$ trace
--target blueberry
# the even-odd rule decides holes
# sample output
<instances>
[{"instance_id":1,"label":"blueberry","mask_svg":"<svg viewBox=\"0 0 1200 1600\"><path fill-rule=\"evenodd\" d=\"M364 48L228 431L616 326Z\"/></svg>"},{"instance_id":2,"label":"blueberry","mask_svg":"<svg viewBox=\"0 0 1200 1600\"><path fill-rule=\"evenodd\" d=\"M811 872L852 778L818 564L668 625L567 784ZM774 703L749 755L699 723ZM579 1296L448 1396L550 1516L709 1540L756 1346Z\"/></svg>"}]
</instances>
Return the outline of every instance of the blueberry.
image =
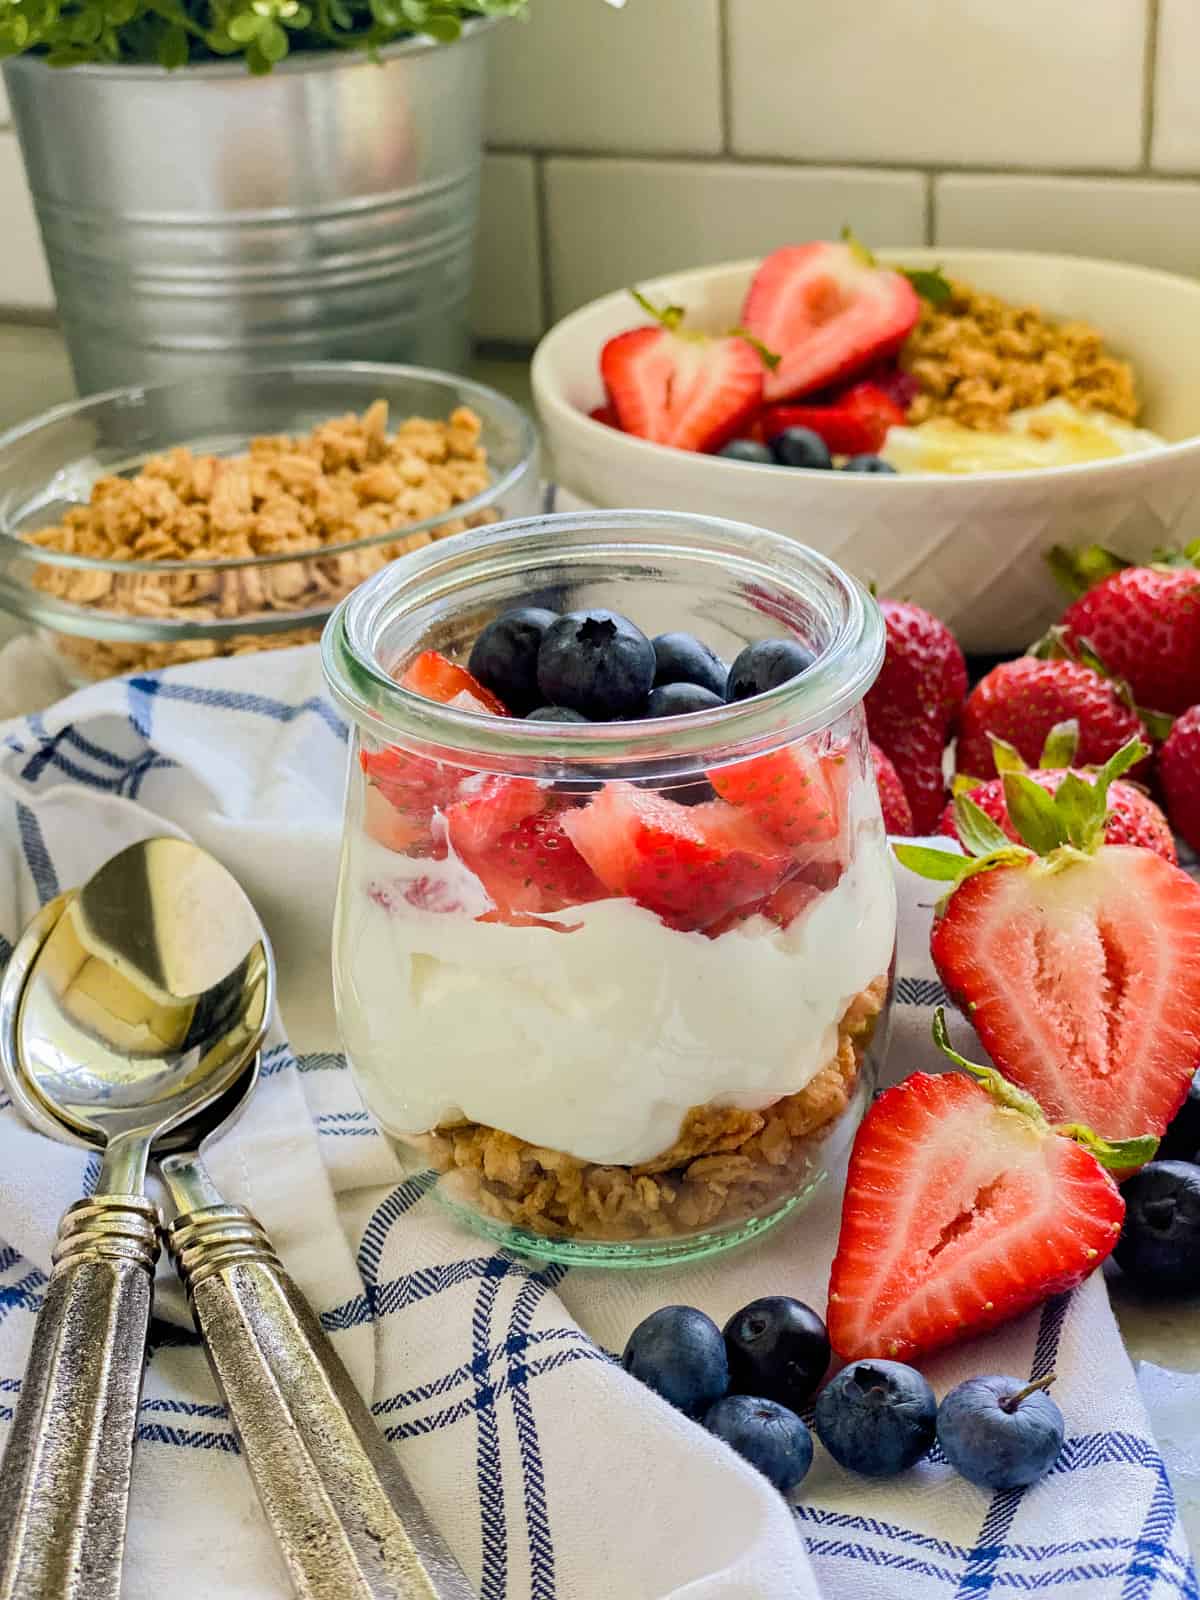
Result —
<instances>
[{"instance_id":1,"label":"blueberry","mask_svg":"<svg viewBox=\"0 0 1200 1600\"><path fill-rule=\"evenodd\" d=\"M774 464L774 458L767 446L753 439L737 438L731 440L716 453L723 458L758 464Z\"/></svg>"},{"instance_id":2,"label":"blueberry","mask_svg":"<svg viewBox=\"0 0 1200 1600\"><path fill-rule=\"evenodd\" d=\"M926 1454L934 1439L937 1404L932 1390L921 1374L903 1364L884 1360L862 1360L844 1368L822 1391L815 1408L815 1430L827 1450L843 1466L868 1477L890 1477L906 1469Z\"/></svg>"},{"instance_id":3,"label":"blueberry","mask_svg":"<svg viewBox=\"0 0 1200 1600\"><path fill-rule=\"evenodd\" d=\"M1196 1071L1183 1104L1172 1121L1158 1147L1157 1160L1167 1160L1200 1161L1200 1070Z\"/></svg>"},{"instance_id":4,"label":"blueberry","mask_svg":"<svg viewBox=\"0 0 1200 1600\"><path fill-rule=\"evenodd\" d=\"M770 448L776 463L787 467L826 470L832 467L832 459L825 441L816 433L804 427L790 427L777 434L770 442Z\"/></svg>"},{"instance_id":5,"label":"blueberry","mask_svg":"<svg viewBox=\"0 0 1200 1600\"><path fill-rule=\"evenodd\" d=\"M958 1385L943 1400L937 1414L937 1438L948 1461L965 1478L984 1489L1017 1489L1034 1483L1047 1473L1061 1452L1065 1431L1062 1411L1044 1389L1008 1376L975 1377Z\"/></svg>"},{"instance_id":6,"label":"blueberry","mask_svg":"<svg viewBox=\"0 0 1200 1600\"><path fill-rule=\"evenodd\" d=\"M811 1466L814 1449L811 1433L796 1413L769 1399L742 1395L731 1395L718 1401L704 1416L704 1427L726 1443L760 1472L782 1493L788 1494L800 1484Z\"/></svg>"},{"instance_id":7,"label":"blueberry","mask_svg":"<svg viewBox=\"0 0 1200 1600\"><path fill-rule=\"evenodd\" d=\"M852 456L844 464L842 470L847 472L871 474L896 475L897 469L878 455L866 453Z\"/></svg>"},{"instance_id":8,"label":"blueberry","mask_svg":"<svg viewBox=\"0 0 1200 1600\"><path fill-rule=\"evenodd\" d=\"M668 717L698 712L725 705L724 698L708 689L694 683L668 683L652 689L643 713L647 717Z\"/></svg>"},{"instance_id":9,"label":"blueberry","mask_svg":"<svg viewBox=\"0 0 1200 1600\"><path fill-rule=\"evenodd\" d=\"M653 641L656 662L654 687L679 682L699 685L724 698L728 674L728 667L709 647L685 632L672 632L657 636Z\"/></svg>"},{"instance_id":10,"label":"blueberry","mask_svg":"<svg viewBox=\"0 0 1200 1600\"><path fill-rule=\"evenodd\" d=\"M795 1409L811 1396L828 1368L831 1351L825 1324L815 1311L798 1300L781 1295L757 1299L739 1310L726 1324L724 1333L733 1390L763 1396Z\"/></svg>"},{"instance_id":11,"label":"blueberry","mask_svg":"<svg viewBox=\"0 0 1200 1600\"><path fill-rule=\"evenodd\" d=\"M715 1323L702 1312L689 1306L671 1305L654 1312L640 1323L629 1337L622 1358L625 1370L688 1416L699 1420L728 1390L729 1374L724 1342Z\"/></svg>"},{"instance_id":12,"label":"blueberry","mask_svg":"<svg viewBox=\"0 0 1200 1600\"><path fill-rule=\"evenodd\" d=\"M546 723L562 723L581 724L586 723L590 720L578 712L562 706L545 705L528 712L525 719Z\"/></svg>"},{"instance_id":13,"label":"blueberry","mask_svg":"<svg viewBox=\"0 0 1200 1600\"><path fill-rule=\"evenodd\" d=\"M800 675L812 665L814 656L794 639L774 639L752 643L741 651L730 670L726 690L726 700L731 703L768 691Z\"/></svg>"},{"instance_id":14,"label":"blueberry","mask_svg":"<svg viewBox=\"0 0 1200 1600\"><path fill-rule=\"evenodd\" d=\"M1126 1213L1122 1232L1113 1254L1118 1264L1140 1287L1160 1293L1185 1295L1200 1291L1200 1165L1178 1160L1152 1161L1123 1184Z\"/></svg>"},{"instance_id":15,"label":"blueberry","mask_svg":"<svg viewBox=\"0 0 1200 1600\"><path fill-rule=\"evenodd\" d=\"M545 634L537 659L537 681L542 701L575 710L592 720L611 721L640 715L652 685L655 668L655 652L650 640L628 619L612 611L597 609L571 612L558 618Z\"/></svg>"},{"instance_id":16,"label":"blueberry","mask_svg":"<svg viewBox=\"0 0 1200 1600\"><path fill-rule=\"evenodd\" d=\"M547 631L558 620L555 612L533 607L523 607L505 613L491 621L477 637L468 661L469 670L483 685L497 695L509 710L520 716L539 702L537 683L537 664L540 647Z\"/></svg>"}]
</instances>

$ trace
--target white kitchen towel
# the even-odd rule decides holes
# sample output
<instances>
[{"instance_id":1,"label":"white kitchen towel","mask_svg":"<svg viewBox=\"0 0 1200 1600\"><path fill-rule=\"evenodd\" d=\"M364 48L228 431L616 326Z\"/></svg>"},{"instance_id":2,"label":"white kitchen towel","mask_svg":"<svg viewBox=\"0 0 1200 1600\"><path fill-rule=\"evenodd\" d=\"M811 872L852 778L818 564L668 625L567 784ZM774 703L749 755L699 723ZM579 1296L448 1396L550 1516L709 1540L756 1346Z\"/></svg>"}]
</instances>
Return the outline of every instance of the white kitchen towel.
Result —
<instances>
[{"instance_id":1,"label":"white kitchen towel","mask_svg":"<svg viewBox=\"0 0 1200 1600\"><path fill-rule=\"evenodd\" d=\"M900 1480L876 1483L843 1473L820 1448L793 1507L731 1453L629 1379L611 1359L639 1318L665 1302L695 1302L720 1321L753 1296L784 1291L822 1307L839 1214L836 1187L748 1250L696 1266L633 1274L527 1267L462 1230L430 1195L426 1178L404 1180L341 1061L330 1000L329 941L348 735L323 694L317 652L313 648L214 662L102 684L0 730L0 932L10 942L39 905L136 837L180 829L216 853L238 876L266 919L279 959L282 1022L252 1111L211 1154L215 1180L260 1217L322 1319L484 1600L941 1600L1042 1589L1070 1600L1200 1600L1169 1484L1099 1277L1007 1328L928 1365L938 1394L971 1373L1059 1374L1053 1390L1067 1417L1068 1441L1056 1469L1031 1491L989 1495L965 1483L935 1453ZM143 1402L124 1593L126 1599L269 1600L289 1590L176 1286L163 1271ZM0 1445L12 1414L58 1214L95 1176L95 1161L27 1130L8 1105L0 1111ZM940 1062L929 1041L930 1010L942 997L926 956L932 888L901 873L901 940L889 1079Z\"/></svg>"}]
</instances>

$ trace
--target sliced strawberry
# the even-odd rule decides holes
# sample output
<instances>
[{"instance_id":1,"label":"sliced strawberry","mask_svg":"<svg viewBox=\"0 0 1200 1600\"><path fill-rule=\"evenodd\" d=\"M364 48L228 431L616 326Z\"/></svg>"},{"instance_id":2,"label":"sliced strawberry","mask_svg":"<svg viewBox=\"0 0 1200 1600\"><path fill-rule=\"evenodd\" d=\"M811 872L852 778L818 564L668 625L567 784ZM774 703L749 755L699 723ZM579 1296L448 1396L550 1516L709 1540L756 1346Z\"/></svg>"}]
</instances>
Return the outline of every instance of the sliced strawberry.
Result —
<instances>
[{"instance_id":1,"label":"sliced strawberry","mask_svg":"<svg viewBox=\"0 0 1200 1600\"><path fill-rule=\"evenodd\" d=\"M931 945L934 962L948 991L969 1016L992 1059L1005 1075L1037 1098L1051 1117L1087 1123L1107 1139L1163 1132L1185 1097L1200 1054L1200 888L1186 873L1150 851L1131 846L1101 846L1091 857L995 867L964 879L934 926Z\"/></svg>"},{"instance_id":2,"label":"sliced strawberry","mask_svg":"<svg viewBox=\"0 0 1200 1600\"><path fill-rule=\"evenodd\" d=\"M449 842L456 853L466 859L484 854L501 835L527 818L545 809L549 795L532 780L477 774L465 780L460 788L458 799L448 810L446 819Z\"/></svg>"},{"instance_id":3,"label":"sliced strawberry","mask_svg":"<svg viewBox=\"0 0 1200 1600\"><path fill-rule=\"evenodd\" d=\"M842 394L820 405L784 404L765 407L761 415L761 426L766 443L789 427L805 427L818 434L833 454L851 455L875 453L883 446L889 427L903 424L906 412L882 389L870 381L853 385Z\"/></svg>"},{"instance_id":4,"label":"sliced strawberry","mask_svg":"<svg viewBox=\"0 0 1200 1600\"><path fill-rule=\"evenodd\" d=\"M620 424L615 409L610 405L603 405L593 409L588 413L591 419L610 427L620 430Z\"/></svg>"},{"instance_id":5,"label":"sliced strawberry","mask_svg":"<svg viewBox=\"0 0 1200 1600\"><path fill-rule=\"evenodd\" d=\"M704 930L737 909L760 902L777 887L793 863L786 849L748 815L719 800L689 807L625 782L610 782L586 807L565 813L562 826L595 873L612 893L627 896L660 916L669 926L685 931Z\"/></svg>"},{"instance_id":6,"label":"sliced strawberry","mask_svg":"<svg viewBox=\"0 0 1200 1600\"><path fill-rule=\"evenodd\" d=\"M418 655L405 670L399 681L402 687L433 701L457 706L462 709L505 717L509 714L505 706L466 669L452 662L440 652L428 650Z\"/></svg>"},{"instance_id":7,"label":"sliced strawberry","mask_svg":"<svg viewBox=\"0 0 1200 1600\"><path fill-rule=\"evenodd\" d=\"M734 336L717 338L674 332L663 326L637 327L608 341L601 354L601 376L621 430L652 442L698 452L715 451L739 433L763 401L763 357L744 339Z\"/></svg>"},{"instance_id":8,"label":"sliced strawberry","mask_svg":"<svg viewBox=\"0 0 1200 1600\"><path fill-rule=\"evenodd\" d=\"M764 378L764 398L769 402L798 397L831 385L897 352L919 319L920 301L911 284L900 274L868 264L846 243L817 242L778 249L764 259L753 278L742 312L742 326L781 360Z\"/></svg>"},{"instance_id":9,"label":"sliced strawberry","mask_svg":"<svg viewBox=\"0 0 1200 1600\"><path fill-rule=\"evenodd\" d=\"M797 745L707 773L716 792L729 803L743 809L776 838L791 846L821 843L837 837L840 825L838 798L844 756L815 757Z\"/></svg>"},{"instance_id":10,"label":"sliced strawberry","mask_svg":"<svg viewBox=\"0 0 1200 1600\"><path fill-rule=\"evenodd\" d=\"M505 919L514 914L536 915L603 898L609 893L588 866L562 828L563 807L551 804L548 794L530 781L492 776L447 812L447 833L452 850L473 870Z\"/></svg>"},{"instance_id":11,"label":"sliced strawberry","mask_svg":"<svg viewBox=\"0 0 1200 1600\"><path fill-rule=\"evenodd\" d=\"M444 845L433 837L432 823L435 812L443 812L452 802L464 775L460 769L431 761L393 746L372 751L362 747L358 759L368 782L364 821L367 834L388 848L412 854L444 855ZM389 820L384 807L391 807L392 816Z\"/></svg>"},{"instance_id":12,"label":"sliced strawberry","mask_svg":"<svg viewBox=\"0 0 1200 1600\"><path fill-rule=\"evenodd\" d=\"M394 852L404 854L431 841L427 817L423 822L392 804L381 788L369 783L365 791L363 825L365 833L377 843Z\"/></svg>"},{"instance_id":13,"label":"sliced strawberry","mask_svg":"<svg viewBox=\"0 0 1200 1600\"><path fill-rule=\"evenodd\" d=\"M965 1075L917 1073L876 1100L860 1127L849 1165L839 1241L830 1279L828 1330L834 1350L848 1361L873 1356L912 1362L949 1343L980 1333L1081 1282L1109 1255L1118 1238L1125 1208L1116 1184L1092 1153L1038 1120L999 1103Z\"/></svg>"},{"instance_id":14,"label":"sliced strawberry","mask_svg":"<svg viewBox=\"0 0 1200 1600\"><path fill-rule=\"evenodd\" d=\"M757 915L761 915L782 929L788 928L805 909L820 897L822 891L799 876L786 881L763 900L731 912L703 930L709 938L716 938Z\"/></svg>"}]
</instances>

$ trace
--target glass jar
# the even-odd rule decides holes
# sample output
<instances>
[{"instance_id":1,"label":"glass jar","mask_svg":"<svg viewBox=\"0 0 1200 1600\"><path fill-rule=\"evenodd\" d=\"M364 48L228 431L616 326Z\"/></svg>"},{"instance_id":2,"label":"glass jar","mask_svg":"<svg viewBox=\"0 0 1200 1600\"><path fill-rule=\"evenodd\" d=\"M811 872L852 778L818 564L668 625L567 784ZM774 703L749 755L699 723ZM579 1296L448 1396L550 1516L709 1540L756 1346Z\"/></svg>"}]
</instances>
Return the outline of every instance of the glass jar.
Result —
<instances>
[{"instance_id":1,"label":"glass jar","mask_svg":"<svg viewBox=\"0 0 1200 1600\"><path fill-rule=\"evenodd\" d=\"M438 1172L441 1197L498 1243L531 1255L579 1264L636 1265L710 1253L757 1234L803 1202L845 1152L870 1094L888 1006L896 900L861 703L881 664L885 631L875 602L831 561L798 543L751 527L683 514L612 511L540 517L466 533L399 560L344 600L327 627L322 648L329 687L354 725L334 946L335 991L344 1046L364 1099L401 1154ZM425 699L397 683L417 654L432 649L464 664L482 627L500 612L528 603L563 611L602 607L628 615L647 636L687 630L731 661L748 641L785 636L800 641L814 661L801 675L760 696L681 717L567 725L496 716Z\"/></svg>"}]
</instances>

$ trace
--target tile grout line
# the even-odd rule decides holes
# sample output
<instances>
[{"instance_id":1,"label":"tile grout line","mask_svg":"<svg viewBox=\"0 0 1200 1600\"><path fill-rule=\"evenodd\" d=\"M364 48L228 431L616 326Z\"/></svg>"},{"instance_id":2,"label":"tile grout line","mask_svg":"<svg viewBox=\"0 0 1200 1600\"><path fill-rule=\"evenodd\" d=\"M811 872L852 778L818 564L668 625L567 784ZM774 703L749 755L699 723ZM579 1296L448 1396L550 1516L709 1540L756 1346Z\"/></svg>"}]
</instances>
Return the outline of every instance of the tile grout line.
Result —
<instances>
[{"instance_id":1,"label":"tile grout line","mask_svg":"<svg viewBox=\"0 0 1200 1600\"><path fill-rule=\"evenodd\" d=\"M543 332L552 324L553 286L550 252L550 233L546 165L545 156L534 155L536 237L539 260L538 288L539 298L539 329Z\"/></svg>"},{"instance_id":2,"label":"tile grout line","mask_svg":"<svg viewBox=\"0 0 1200 1600\"><path fill-rule=\"evenodd\" d=\"M733 0L717 0L718 62L720 81L719 113L721 122L722 150L725 156L731 156L733 148L733 118L731 66L732 58L729 7Z\"/></svg>"},{"instance_id":3,"label":"tile grout line","mask_svg":"<svg viewBox=\"0 0 1200 1600\"><path fill-rule=\"evenodd\" d=\"M937 243L937 183L938 175L936 171L930 171L925 174L926 189L925 200L925 244L930 247Z\"/></svg>"},{"instance_id":4,"label":"tile grout line","mask_svg":"<svg viewBox=\"0 0 1200 1600\"><path fill-rule=\"evenodd\" d=\"M1002 162L973 164L942 161L934 168L918 164L864 160L799 160L789 158L639 150L564 149L559 147L494 144L488 147L489 154L526 156L545 161L694 166L709 165L718 169L739 170L755 169L769 173L805 173L891 175L924 178L933 176L1022 178L1031 180L1056 179L1194 184L1200 180L1200 167L1172 171L1147 169L1138 164L1128 167L1036 167Z\"/></svg>"},{"instance_id":5,"label":"tile grout line","mask_svg":"<svg viewBox=\"0 0 1200 1600\"><path fill-rule=\"evenodd\" d=\"M1152 172L1152 156L1155 118L1156 87L1160 30L1160 0L1146 0L1147 7L1142 82L1143 101L1142 114L1142 169L1147 172Z\"/></svg>"}]
</instances>

